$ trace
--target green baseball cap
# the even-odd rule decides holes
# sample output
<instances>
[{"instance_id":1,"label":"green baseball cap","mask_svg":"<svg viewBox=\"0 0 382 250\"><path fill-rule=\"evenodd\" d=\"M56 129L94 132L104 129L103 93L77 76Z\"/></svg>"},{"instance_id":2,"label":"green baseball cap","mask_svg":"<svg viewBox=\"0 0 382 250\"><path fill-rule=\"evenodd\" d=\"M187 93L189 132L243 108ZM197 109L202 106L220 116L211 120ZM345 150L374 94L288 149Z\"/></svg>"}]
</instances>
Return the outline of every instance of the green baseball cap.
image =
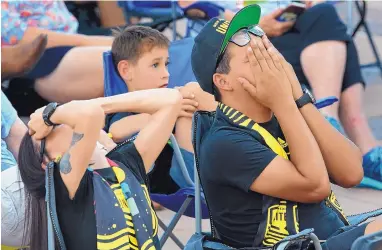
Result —
<instances>
[{"instance_id":1,"label":"green baseball cap","mask_svg":"<svg viewBox=\"0 0 382 250\"><path fill-rule=\"evenodd\" d=\"M258 24L261 16L261 9L258 4L253 4L243 8L238 12L236 14L231 21L228 28L221 46L220 53L221 53L228 44L232 36L238 31L243 28Z\"/></svg>"},{"instance_id":2,"label":"green baseball cap","mask_svg":"<svg viewBox=\"0 0 382 250\"><path fill-rule=\"evenodd\" d=\"M224 50L228 44L232 36L241 29L251 27L249 26L257 25L260 19L261 14L261 10L259 6L255 4L244 7L238 12L236 14L230 22L223 19L213 18L209 21L207 23L195 38L195 43L192 52L191 59L191 63L194 74L199 84L203 90L209 93L213 93L213 82L212 78L215 72L219 56Z\"/></svg>"}]
</instances>

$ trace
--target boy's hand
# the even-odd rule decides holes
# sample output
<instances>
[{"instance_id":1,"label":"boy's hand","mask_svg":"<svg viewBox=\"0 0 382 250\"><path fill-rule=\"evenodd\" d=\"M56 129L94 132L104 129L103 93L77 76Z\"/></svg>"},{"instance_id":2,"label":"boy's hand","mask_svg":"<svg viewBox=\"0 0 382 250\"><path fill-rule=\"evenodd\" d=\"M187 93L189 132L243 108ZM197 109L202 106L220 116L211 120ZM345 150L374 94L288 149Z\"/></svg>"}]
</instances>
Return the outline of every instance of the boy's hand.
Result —
<instances>
[{"instance_id":1,"label":"boy's hand","mask_svg":"<svg viewBox=\"0 0 382 250\"><path fill-rule=\"evenodd\" d=\"M267 42L266 35L262 38L252 38L249 48L248 46L247 54L255 81L250 83L247 79L241 78L238 79L248 93L260 103L274 111L279 109L289 102L294 102L293 97L291 84L290 84L287 76L285 73L276 50L273 46L267 50L264 45L264 41Z\"/></svg>"},{"instance_id":2,"label":"boy's hand","mask_svg":"<svg viewBox=\"0 0 382 250\"><path fill-rule=\"evenodd\" d=\"M263 41L265 46L268 51L270 50L275 52L276 56L278 57L282 67L291 85L294 99L296 100L300 98L303 94L303 91L300 83L291 64L287 62L283 56L273 45L267 38L264 38Z\"/></svg>"},{"instance_id":3,"label":"boy's hand","mask_svg":"<svg viewBox=\"0 0 382 250\"><path fill-rule=\"evenodd\" d=\"M178 87L177 89L179 90L183 97L182 103L182 107L180 112L179 117L187 117L192 118L193 115L195 111L197 111L199 103L195 100L195 94L191 92L185 87Z\"/></svg>"},{"instance_id":4,"label":"boy's hand","mask_svg":"<svg viewBox=\"0 0 382 250\"><path fill-rule=\"evenodd\" d=\"M189 98L183 98L182 102L182 106L181 111L179 115L179 117L187 117L192 118L195 111L197 111L198 107L198 102L192 99L194 98L187 99Z\"/></svg>"},{"instance_id":5,"label":"boy's hand","mask_svg":"<svg viewBox=\"0 0 382 250\"><path fill-rule=\"evenodd\" d=\"M185 85L185 86L180 89L182 89L181 91L189 92L193 94L194 94L194 100L198 103L197 110L206 111L215 111L217 107L218 103L215 100L214 96L204 91L203 90L197 82L190 82Z\"/></svg>"}]
</instances>

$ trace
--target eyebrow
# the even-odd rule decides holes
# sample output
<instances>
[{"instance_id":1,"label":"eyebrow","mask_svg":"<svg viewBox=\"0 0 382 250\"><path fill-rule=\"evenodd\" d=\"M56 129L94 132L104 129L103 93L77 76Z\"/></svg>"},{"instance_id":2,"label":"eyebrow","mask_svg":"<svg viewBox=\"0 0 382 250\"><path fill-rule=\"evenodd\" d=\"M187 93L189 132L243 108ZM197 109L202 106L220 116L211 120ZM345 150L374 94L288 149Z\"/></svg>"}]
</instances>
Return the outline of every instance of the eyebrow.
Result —
<instances>
[{"instance_id":1,"label":"eyebrow","mask_svg":"<svg viewBox=\"0 0 382 250\"><path fill-rule=\"evenodd\" d=\"M158 61L162 60L162 57L159 57L155 58L151 61L153 61L160 60ZM169 57L168 57L164 60L169 60Z\"/></svg>"}]
</instances>

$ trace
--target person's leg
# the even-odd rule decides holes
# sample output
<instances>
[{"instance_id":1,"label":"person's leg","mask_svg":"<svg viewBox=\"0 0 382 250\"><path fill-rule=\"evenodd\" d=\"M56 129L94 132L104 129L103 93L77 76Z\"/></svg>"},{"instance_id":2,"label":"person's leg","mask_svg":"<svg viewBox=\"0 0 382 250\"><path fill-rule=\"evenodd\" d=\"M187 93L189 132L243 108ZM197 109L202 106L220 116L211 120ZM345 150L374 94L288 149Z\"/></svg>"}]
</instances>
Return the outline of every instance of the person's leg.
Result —
<instances>
[{"instance_id":1,"label":"person's leg","mask_svg":"<svg viewBox=\"0 0 382 250\"><path fill-rule=\"evenodd\" d=\"M364 175L375 180L382 181L382 145L378 145L378 143L372 132L371 128L369 127L367 118L364 112L363 103L364 85L364 81L361 74L360 65L356 48L353 41L349 41L347 45L347 58L342 89L340 108L340 119L349 137L360 149L364 155L363 160Z\"/></svg>"},{"instance_id":2,"label":"person's leg","mask_svg":"<svg viewBox=\"0 0 382 250\"><path fill-rule=\"evenodd\" d=\"M1 49L1 81L3 81L13 77L21 76L31 70L35 65L43 53L47 44L47 36L42 34L37 37L30 43L10 46L3 46Z\"/></svg>"},{"instance_id":3,"label":"person's leg","mask_svg":"<svg viewBox=\"0 0 382 250\"><path fill-rule=\"evenodd\" d=\"M367 118L364 112L363 103L364 86L360 83L357 83L348 88L341 94L340 111L340 119L349 138L360 148L363 154L367 153L367 152L378 145L377 141L376 141L368 124Z\"/></svg>"},{"instance_id":4,"label":"person's leg","mask_svg":"<svg viewBox=\"0 0 382 250\"><path fill-rule=\"evenodd\" d=\"M36 92L48 101L54 101L64 103L73 100L78 100L89 99L103 96L104 86L103 59L103 52L110 50L110 47L102 47L90 46L88 47L77 47L72 49L65 54L58 66L52 73L45 77L36 80L35 87Z\"/></svg>"},{"instance_id":5,"label":"person's leg","mask_svg":"<svg viewBox=\"0 0 382 250\"><path fill-rule=\"evenodd\" d=\"M361 72L359 60L357 51L353 41L350 41L347 45L347 59L344 76L340 106L340 118L343 125L351 140L356 143L364 154L366 153L379 144L376 141L368 124L366 116L364 113L363 105L364 81Z\"/></svg>"},{"instance_id":6,"label":"person's leg","mask_svg":"<svg viewBox=\"0 0 382 250\"><path fill-rule=\"evenodd\" d=\"M301 54L301 65L317 100L323 98L330 96L340 97L343 76L346 58L346 46L344 42L338 41L323 41L312 44L304 49ZM339 104L336 103L332 105L321 109L321 112L334 118L338 119L338 110Z\"/></svg>"}]
</instances>

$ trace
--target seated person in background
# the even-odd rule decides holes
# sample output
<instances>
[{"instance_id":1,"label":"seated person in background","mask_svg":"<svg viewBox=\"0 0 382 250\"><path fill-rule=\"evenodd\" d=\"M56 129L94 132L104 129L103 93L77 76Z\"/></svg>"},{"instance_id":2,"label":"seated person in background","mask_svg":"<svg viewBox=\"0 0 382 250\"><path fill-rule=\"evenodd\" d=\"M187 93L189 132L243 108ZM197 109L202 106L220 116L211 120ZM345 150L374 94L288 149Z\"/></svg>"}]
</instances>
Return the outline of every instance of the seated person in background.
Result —
<instances>
[{"instance_id":1,"label":"seated person in background","mask_svg":"<svg viewBox=\"0 0 382 250\"><path fill-rule=\"evenodd\" d=\"M1 241L3 245L18 247L22 246L23 231L25 216L25 205L24 186L21 180L19 173L18 165L16 160L18 156L20 143L27 130L26 126L17 115L18 114L2 91L1 93L1 227L2 233Z\"/></svg>"},{"instance_id":2,"label":"seated person in background","mask_svg":"<svg viewBox=\"0 0 382 250\"><path fill-rule=\"evenodd\" d=\"M196 38L192 56L192 67L199 84L203 90L214 95L220 103L216 111L216 117L209 131L201 140L200 159L200 175L214 224L224 243L237 247L270 246L287 236L311 227L321 240L327 240L324 245L325 249L348 250L355 239L366 233L371 233L382 229L382 223L374 222L354 227L350 226L330 187L329 178L338 185L346 188L356 186L363 178L361 153L357 147L334 128L315 107L309 92L303 91L292 68L266 37L261 29L257 27L255 21L259 15L259 8L254 4L239 11L231 22L215 18L209 21Z\"/></svg>"},{"instance_id":3,"label":"seated person in background","mask_svg":"<svg viewBox=\"0 0 382 250\"><path fill-rule=\"evenodd\" d=\"M3 245L19 247L22 245L22 241L24 224L25 200L23 183L21 181L17 161L21 140L27 130L25 125L18 116L16 111L3 92L1 92L1 186L1 220L2 237L1 241ZM32 69L44 51L47 40L46 36L40 35L30 43L13 46L2 47L1 52L1 81L7 80L11 77L19 76L23 75Z\"/></svg>"},{"instance_id":4,"label":"seated person in background","mask_svg":"<svg viewBox=\"0 0 382 250\"><path fill-rule=\"evenodd\" d=\"M48 37L47 50L42 61L50 65L44 65L38 64L34 70L24 77L32 80L35 90L40 96L49 101L56 101L62 103L73 100L94 98L103 96L103 66L102 55L104 51L109 50L113 40L112 36L90 36L77 34L78 22L75 18L66 8L64 1L61 0L57 1L1 1L1 45L4 46L29 43L41 34L46 34Z\"/></svg>"},{"instance_id":5,"label":"seated person in background","mask_svg":"<svg viewBox=\"0 0 382 250\"><path fill-rule=\"evenodd\" d=\"M347 34L347 28L338 15L334 6L321 0L322 1L304 1L307 9L295 21L281 22L276 20L291 1L264 1L258 4L262 7L262 16L258 24L264 31L274 45L293 67L301 84L307 85L311 88L316 99L325 98L329 96L335 96L341 100L337 103L320 110L332 125L338 129L341 133L345 134L360 148L363 155L363 165L365 176L375 180L382 181L382 147L375 138L369 125L363 106L363 98L365 83L362 76L357 51L352 37ZM227 8L224 14L225 20L231 20L235 13ZM230 9L236 10L236 2L221 2L222 6L233 5ZM195 1L181 1L185 7Z\"/></svg>"},{"instance_id":6,"label":"seated person in background","mask_svg":"<svg viewBox=\"0 0 382 250\"><path fill-rule=\"evenodd\" d=\"M113 62L119 74L126 84L129 92L146 89L167 88L169 77L167 66L169 62L169 55L168 51L169 41L163 34L156 30L147 27L139 26L133 26L127 28L116 35L112 47ZM175 136L180 147L187 167L190 174L193 179L193 149L191 141L192 114L198 109L207 110L214 110L216 106L213 96L203 92L200 88L197 83L190 83L179 89L183 96L182 107L177 117L175 128ZM121 113L108 116L107 129L112 135L113 141L120 142L131 137L145 127L152 118L151 114ZM175 157L172 157L171 166L163 167L159 167L158 171L171 168L170 172L172 178L179 187L185 187ZM173 192L179 188L175 186L174 188L169 188L166 192ZM156 167L151 178L155 179ZM157 180L164 184L164 180L161 178ZM169 165L166 160L164 164ZM168 182L172 182L170 178Z\"/></svg>"},{"instance_id":7,"label":"seated person in background","mask_svg":"<svg viewBox=\"0 0 382 250\"><path fill-rule=\"evenodd\" d=\"M180 111L182 96L176 89L156 89L135 92L115 96L82 101L74 101L59 106L55 103L51 103L32 114L28 124L29 132L25 134L20 146L19 159L20 175L27 191L26 211L29 211L25 230L30 239L25 239L25 243L32 250L47 250L47 218L45 197L46 191L46 178L55 182L55 203L59 225L62 235L57 242L62 250L62 242L71 250L82 249L159 249L157 216L153 210L147 189L147 178L146 173L151 167L166 143ZM134 142L122 145L109 152L105 145L101 144L100 132L104 126L105 115L115 112L142 112L151 114L152 118L140 132Z\"/></svg>"}]
</instances>

